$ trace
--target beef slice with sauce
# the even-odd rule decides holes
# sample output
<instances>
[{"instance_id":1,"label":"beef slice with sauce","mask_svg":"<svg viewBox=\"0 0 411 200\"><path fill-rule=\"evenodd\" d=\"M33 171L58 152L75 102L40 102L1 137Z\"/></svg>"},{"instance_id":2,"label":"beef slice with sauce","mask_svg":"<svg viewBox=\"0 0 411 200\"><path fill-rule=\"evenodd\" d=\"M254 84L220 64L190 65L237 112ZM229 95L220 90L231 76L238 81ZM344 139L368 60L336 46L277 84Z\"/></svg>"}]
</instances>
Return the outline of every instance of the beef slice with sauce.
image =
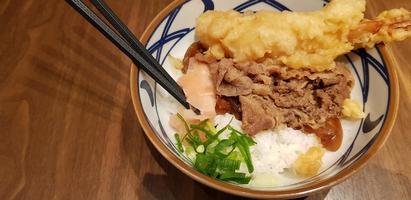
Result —
<instances>
[{"instance_id":1,"label":"beef slice with sauce","mask_svg":"<svg viewBox=\"0 0 411 200\"><path fill-rule=\"evenodd\" d=\"M349 98L354 82L353 78L349 70L340 63L332 70L321 72L313 72L303 69L291 69L286 67L270 64L252 62L240 63L235 63L230 59L223 59L220 61L209 64L211 75L214 81L217 95L221 97L217 100L217 106L224 103L222 99L226 97L239 97L241 116L243 123L243 129L251 135L267 129L278 127L283 125L297 129L301 129L306 126L314 128L318 128L324 125L327 119L341 117L342 106L343 100ZM227 113L235 113L239 111L228 110ZM230 105L229 108L234 107Z\"/></svg>"}]
</instances>

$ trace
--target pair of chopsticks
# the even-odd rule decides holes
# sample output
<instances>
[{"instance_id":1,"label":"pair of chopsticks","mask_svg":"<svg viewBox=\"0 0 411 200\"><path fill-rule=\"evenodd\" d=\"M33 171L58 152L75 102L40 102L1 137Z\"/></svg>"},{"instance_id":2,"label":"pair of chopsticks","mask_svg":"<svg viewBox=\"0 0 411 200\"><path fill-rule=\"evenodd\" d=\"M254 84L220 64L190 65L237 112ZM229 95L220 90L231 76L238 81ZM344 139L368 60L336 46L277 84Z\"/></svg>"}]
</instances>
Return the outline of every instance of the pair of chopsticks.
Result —
<instances>
[{"instance_id":1,"label":"pair of chopsticks","mask_svg":"<svg viewBox=\"0 0 411 200\"><path fill-rule=\"evenodd\" d=\"M126 26L115 14L103 0L91 0L92 3L104 17L114 28L114 30L100 18L88 7L80 0L66 0L69 4L96 28L108 39L113 43L137 65L142 69L166 90L184 106L189 110L190 106L181 88L156 60L152 56L131 32Z\"/></svg>"}]
</instances>

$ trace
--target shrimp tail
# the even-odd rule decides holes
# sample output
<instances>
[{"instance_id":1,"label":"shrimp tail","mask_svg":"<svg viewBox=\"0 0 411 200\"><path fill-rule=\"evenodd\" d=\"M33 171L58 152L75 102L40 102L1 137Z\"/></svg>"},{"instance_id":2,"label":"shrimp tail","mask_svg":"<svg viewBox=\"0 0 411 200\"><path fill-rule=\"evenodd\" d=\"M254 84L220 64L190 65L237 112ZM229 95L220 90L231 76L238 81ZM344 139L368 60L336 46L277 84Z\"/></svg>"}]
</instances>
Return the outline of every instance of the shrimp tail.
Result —
<instances>
[{"instance_id":1,"label":"shrimp tail","mask_svg":"<svg viewBox=\"0 0 411 200\"><path fill-rule=\"evenodd\" d=\"M401 41L411 37L411 13L405 9L401 8L402 9L394 9L382 12L378 17L372 20L366 19L362 21L354 28L350 30L348 37L349 42L356 48L370 48L377 44L382 43L394 41Z\"/></svg>"}]
</instances>

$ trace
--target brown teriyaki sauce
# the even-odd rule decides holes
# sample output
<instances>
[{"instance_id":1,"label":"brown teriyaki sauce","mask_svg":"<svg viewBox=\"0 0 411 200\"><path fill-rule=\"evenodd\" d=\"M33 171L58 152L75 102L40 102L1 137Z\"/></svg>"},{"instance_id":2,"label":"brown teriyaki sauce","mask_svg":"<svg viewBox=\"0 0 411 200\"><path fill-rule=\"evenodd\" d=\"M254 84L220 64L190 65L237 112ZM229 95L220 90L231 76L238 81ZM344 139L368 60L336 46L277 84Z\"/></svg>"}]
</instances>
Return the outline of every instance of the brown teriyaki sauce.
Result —
<instances>
[{"instance_id":1,"label":"brown teriyaki sauce","mask_svg":"<svg viewBox=\"0 0 411 200\"><path fill-rule=\"evenodd\" d=\"M315 134L319 137L324 148L325 148L330 151L337 151L341 145L342 143L343 133L341 123L339 119L337 118L330 118L325 122L324 126L320 127L321 128L314 129L310 127L304 127L303 131L306 133L310 133Z\"/></svg>"}]
</instances>

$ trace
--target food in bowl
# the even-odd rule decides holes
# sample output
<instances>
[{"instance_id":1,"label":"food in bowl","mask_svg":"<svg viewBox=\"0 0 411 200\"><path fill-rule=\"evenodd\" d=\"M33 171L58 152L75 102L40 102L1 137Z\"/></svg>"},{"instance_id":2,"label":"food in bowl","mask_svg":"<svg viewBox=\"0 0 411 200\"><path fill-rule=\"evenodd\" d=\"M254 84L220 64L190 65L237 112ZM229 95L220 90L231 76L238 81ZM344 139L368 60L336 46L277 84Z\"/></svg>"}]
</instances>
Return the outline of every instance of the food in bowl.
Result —
<instances>
[{"instance_id":1,"label":"food in bowl","mask_svg":"<svg viewBox=\"0 0 411 200\"><path fill-rule=\"evenodd\" d=\"M315 175L321 169L323 154L339 150L344 133L341 127L341 120L348 118L352 120L364 117L360 104L349 97L355 81L350 71L342 63L334 61L338 56L360 47L371 47L377 43L404 39L410 36L410 13L404 9L396 9L384 12L373 20L362 19L366 1L350 0L334 0L323 9L317 12L297 13L286 12L276 13L267 11L239 13L232 11L211 11L200 16L197 21L196 31L199 41L189 48L183 60L182 75L178 80L187 97L187 101L202 113L198 116L194 111L181 108L175 115L170 116L170 123L176 130L175 138L180 151L186 154L191 160L194 167L203 174L222 180L241 184L262 185L268 186L281 185Z\"/></svg>"},{"instance_id":2,"label":"food in bowl","mask_svg":"<svg viewBox=\"0 0 411 200\"><path fill-rule=\"evenodd\" d=\"M411 36L409 29L411 17L409 12L404 9L394 9L383 12L372 20L364 19L365 0L333 0L321 10L313 12L291 12L287 11L279 12L266 11L239 13L235 11L208 11L197 18L196 33L200 42L208 49L207 54L219 59L226 57L232 57L235 62L248 61L253 61L266 58L271 58L279 64L294 68L308 68L314 71L321 71L335 67L335 58L359 47L371 47L378 43L386 41L401 40Z\"/></svg>"}]
</instances>

